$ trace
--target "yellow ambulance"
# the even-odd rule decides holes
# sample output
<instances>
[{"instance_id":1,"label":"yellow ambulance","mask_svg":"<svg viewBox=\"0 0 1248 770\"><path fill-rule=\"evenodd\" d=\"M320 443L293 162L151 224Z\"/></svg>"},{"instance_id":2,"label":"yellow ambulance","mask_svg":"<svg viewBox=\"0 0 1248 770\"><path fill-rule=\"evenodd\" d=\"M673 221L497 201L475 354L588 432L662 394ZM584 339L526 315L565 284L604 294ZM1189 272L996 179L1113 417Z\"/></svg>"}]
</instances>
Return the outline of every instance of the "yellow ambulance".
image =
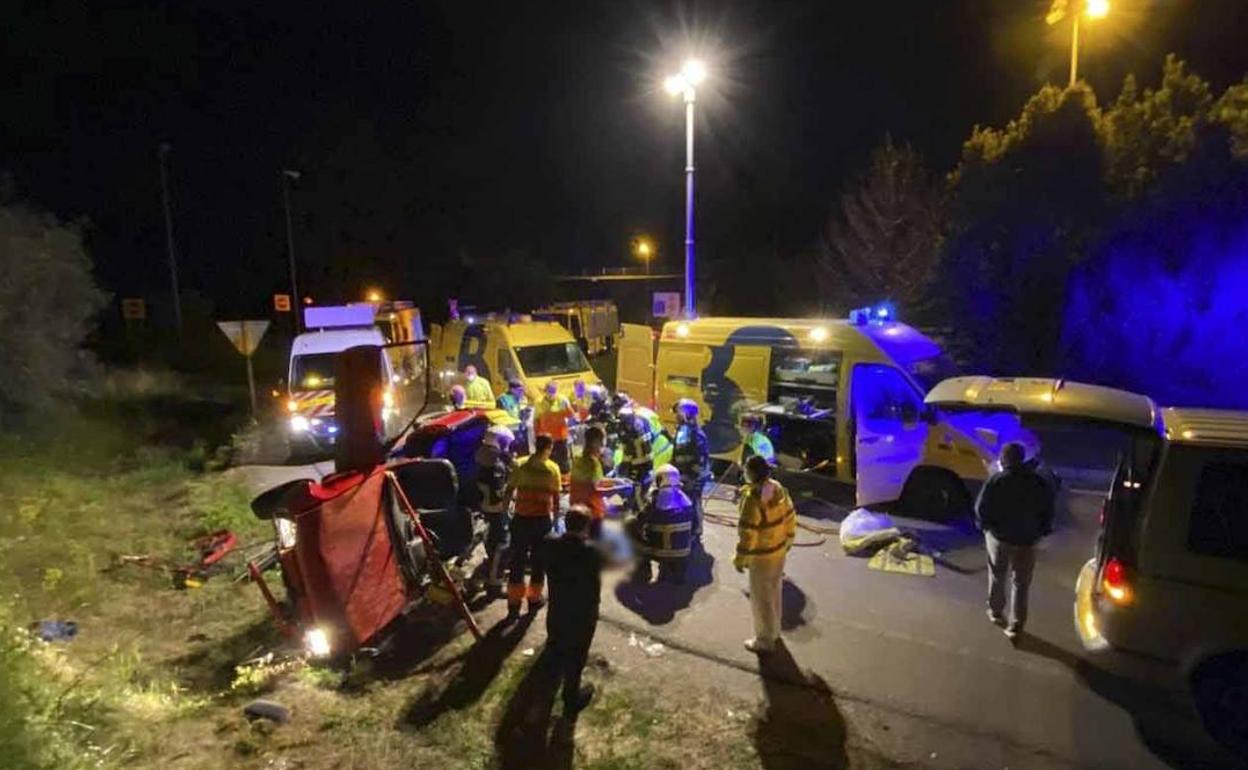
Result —
<instances>
[{"instance_id":1,"label":"yellow ambulance","mask_svg":"<svg viewBox=\"0 0 1248 770\"><path fill-rule=\"evenodd\" d=\"M564 327L554 322L472 316L431 326L430 366L434 367L435 387L445 394L454 385L462 382L462 371L470 364L476 367L478 374L489 381L496 397L506 391L508 379L515 378L524 382L529 401L535 404L549 381L557 382L563 395L570 395L573 383L579 379L590 385L600 383L600 379L590 366L578 343Z\"/></svg>"},{"instance_id":2,"label":"yellow ambulance","mask_svg":"<svg viewBox=\"0 0 1248 770\"><path fill-rule=\"evenodd\" d=\"M1038 450L1038 441L1014 415L975 410L948 411L923 404L925 395L938 382L957 373L938 344L912 327L893 319L890 307L855 310L849 319L710 318L667 322L657 334L648 327L623 324L616 388L653 405L669 426L673 423L672 405L684 397L698 402L714 457L737 461L741 442L738 426L742 413L762 414L782 468L816 472L841 482L854 484L859 505L899 501L905 512L937 519L953 518L969 510L974 491L986 477L1003 443L1022 440L1032 457Z\"/></svg>"}]
</instances>

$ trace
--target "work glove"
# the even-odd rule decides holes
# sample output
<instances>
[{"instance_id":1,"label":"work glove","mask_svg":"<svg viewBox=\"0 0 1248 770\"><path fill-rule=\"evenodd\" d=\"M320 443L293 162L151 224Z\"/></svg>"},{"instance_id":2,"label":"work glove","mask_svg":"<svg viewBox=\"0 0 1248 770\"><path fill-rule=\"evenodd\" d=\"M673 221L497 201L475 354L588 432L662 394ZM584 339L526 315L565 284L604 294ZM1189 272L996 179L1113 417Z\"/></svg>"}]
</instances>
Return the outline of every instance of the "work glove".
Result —
<instances>
[{"instance_id":1,"label":"work glove","mask_svg":"<svg viewBox=\"0 0 1248 770\"><path fill-rule=\"evenodd\" d=\"M735 555L733 561L733 566L738 573L744 573L748 564L746 557L739 555Z\"/></svg>"}]
</instances>

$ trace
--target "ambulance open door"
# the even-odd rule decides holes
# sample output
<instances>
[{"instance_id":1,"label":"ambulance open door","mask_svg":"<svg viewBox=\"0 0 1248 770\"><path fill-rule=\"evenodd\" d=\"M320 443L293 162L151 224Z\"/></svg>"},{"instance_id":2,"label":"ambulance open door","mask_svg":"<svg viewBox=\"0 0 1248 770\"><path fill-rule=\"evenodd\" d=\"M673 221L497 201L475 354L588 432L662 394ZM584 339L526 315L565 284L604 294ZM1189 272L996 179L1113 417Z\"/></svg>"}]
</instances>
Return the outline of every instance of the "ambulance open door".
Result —
<instances>
[{"instance_id":1,"label":"ambulance open door","mask_svg":"<svg viewBox=\"0 0 1248 770\"><path fill-rule=\"evenodd\" d=\"M653 333L649 326L634 324L621 324L621 335L619 344L615 387L617 392L625 392L640 403L652 406L654 399L654 373L655 369L654 348L655 343Z\"/></svg>"}]
</instances>

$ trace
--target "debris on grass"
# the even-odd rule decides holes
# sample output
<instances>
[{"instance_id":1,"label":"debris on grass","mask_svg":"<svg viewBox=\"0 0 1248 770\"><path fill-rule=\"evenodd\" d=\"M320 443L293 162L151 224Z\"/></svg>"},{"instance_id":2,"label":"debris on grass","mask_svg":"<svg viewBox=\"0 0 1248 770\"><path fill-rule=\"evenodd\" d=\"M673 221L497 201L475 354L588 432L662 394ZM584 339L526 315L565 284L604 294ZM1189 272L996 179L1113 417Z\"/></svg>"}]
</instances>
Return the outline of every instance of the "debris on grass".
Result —
<instances>
[{"instance_id":1,"label":"debris on grass","mask_svg":"<svg viewBox=\"0 0 1248 770\"><path fill-rule=\"evenodd\" d=\"M266 719L279 724L286 724L290 719L290 709L276 702L261 699L253 701L244 707L243 712L250 720Z\"/></svg>"}]
</instances>

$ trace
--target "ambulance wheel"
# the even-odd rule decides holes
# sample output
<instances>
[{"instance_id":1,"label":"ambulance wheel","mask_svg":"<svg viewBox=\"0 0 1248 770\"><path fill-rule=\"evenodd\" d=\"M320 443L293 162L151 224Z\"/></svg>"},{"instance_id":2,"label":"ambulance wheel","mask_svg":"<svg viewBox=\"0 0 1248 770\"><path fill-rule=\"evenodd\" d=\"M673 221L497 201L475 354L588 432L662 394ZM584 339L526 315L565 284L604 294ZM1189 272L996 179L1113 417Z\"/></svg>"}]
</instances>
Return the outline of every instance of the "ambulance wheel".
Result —
<instances>
[{"instance_id":1,"label":"ambulance wheel","mask_svg":"<svg viewBox=\"0 0 1248 770\"><path fill-rule=\"evenodd\" d=\"M912 472L903 489L900 501L901 512L908 517L926 519L941 522L948 522L967 517L971 514L972 503L969 494L960 479L950 472L936 468L917 468Z\"/></svg>"}]
</instances>

